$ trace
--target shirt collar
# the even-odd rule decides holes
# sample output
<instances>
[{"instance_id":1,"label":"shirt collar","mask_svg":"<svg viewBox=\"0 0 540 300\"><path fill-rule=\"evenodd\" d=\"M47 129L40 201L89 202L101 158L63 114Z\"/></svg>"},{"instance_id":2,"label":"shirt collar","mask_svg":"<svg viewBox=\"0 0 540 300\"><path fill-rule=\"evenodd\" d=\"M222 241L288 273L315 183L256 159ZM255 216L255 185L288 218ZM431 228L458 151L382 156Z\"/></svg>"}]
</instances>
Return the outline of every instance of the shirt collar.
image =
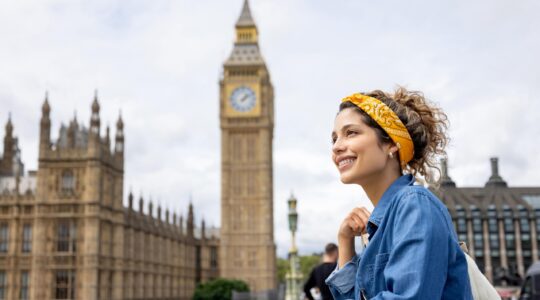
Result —
<instances>
[{"instance_id":1,"label":"shirt collar","mask_svg":"<svg viewBox=\"0 0 540 300\"><path fill-rule=\"evenodd\" d=\"M407 174L400 177L393 182L390 186L383 194L383 195L374 209L368 221L368 222L372 223L378 227L380 224L388 206L391 204L393 197L402 187L407 186L414 185L415 179L411 174ZM369 232L371 237L373 235Z\"/></svg>"}]
</instances>

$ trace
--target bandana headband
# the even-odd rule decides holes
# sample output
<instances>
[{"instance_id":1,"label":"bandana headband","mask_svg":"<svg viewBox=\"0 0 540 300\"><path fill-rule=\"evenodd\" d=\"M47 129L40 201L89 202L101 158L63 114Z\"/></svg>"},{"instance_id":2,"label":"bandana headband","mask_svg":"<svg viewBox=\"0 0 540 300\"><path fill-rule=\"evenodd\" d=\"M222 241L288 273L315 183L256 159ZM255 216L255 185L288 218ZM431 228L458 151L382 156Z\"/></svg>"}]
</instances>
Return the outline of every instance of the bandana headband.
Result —
<instances>
[{"instance_id":1,"label":"bandana headband","mask_svg":"<svg viewBox=\"0 0 540 300\"><path fill-rule=\"evenodd\" d=\"M398 148L400 161L402 169L405 169L406 165L412 160L414 153L414 146L410 135L405 126L394 111L391 110L388 106L378 99L358 93L353 94L353 95L343 98L341 102L350 102L354 104L359 108L366 113L387 133Z\"/></svg>"}]
</instances>

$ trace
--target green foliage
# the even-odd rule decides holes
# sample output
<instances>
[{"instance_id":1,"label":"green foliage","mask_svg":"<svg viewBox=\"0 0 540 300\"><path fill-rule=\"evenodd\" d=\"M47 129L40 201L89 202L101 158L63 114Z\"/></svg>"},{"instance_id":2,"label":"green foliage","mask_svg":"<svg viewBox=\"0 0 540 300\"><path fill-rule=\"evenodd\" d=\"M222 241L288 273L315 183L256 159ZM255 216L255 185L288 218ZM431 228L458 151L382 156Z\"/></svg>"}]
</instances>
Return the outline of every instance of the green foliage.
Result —
<instances>
[{"instance_id":1,"label":"green foliage","mask_svg":"<svg viewBox=\"0 0 540 300\"><path fill-rule=\"evenodd\" d=\"M290 264L288 260L286 259L281 258L277 258L277 270L278 282L285 282L285 276L289 269Z\"/></svg>"},{"instance_id":2,"label":"green foliage","mask_svg":"<svg viewBox=\"0 0 540 300\"><path fill-rule=\"evenodd\" d=\"M315 253L311 255L301 256L300 257L300 270L303 275L303 280L307 280L313 268L320 264L321 262L321 254L315 254Z\"/></svg>"},{"instance_id":3,"label":"green foliage","mask_svg":"<svg viewBox=\"0 0 540 300\"><path fill-rule=\"evenodd\" d=\"M232 300L232 291L243 292L248 292L249 288L248 284L240 280L232 280L220 278L198 285L193 296L193 300Z\"/></svg>"},{"instance_id":4,"label":"green foliage","mask_svg":"<svg viewBox=\"0 0 540 300\"><path fill-rule=\"evenodd\" d=\"M303 275L303 279L306 280L314 267L321 263L321 254L313 253L315 254L302 256L299 257L300 271ZM278 282L285 282L285 277L290 268L290 264L288 260L289 259L277 258L277 264Z\"/></svg>"}]
</instances>

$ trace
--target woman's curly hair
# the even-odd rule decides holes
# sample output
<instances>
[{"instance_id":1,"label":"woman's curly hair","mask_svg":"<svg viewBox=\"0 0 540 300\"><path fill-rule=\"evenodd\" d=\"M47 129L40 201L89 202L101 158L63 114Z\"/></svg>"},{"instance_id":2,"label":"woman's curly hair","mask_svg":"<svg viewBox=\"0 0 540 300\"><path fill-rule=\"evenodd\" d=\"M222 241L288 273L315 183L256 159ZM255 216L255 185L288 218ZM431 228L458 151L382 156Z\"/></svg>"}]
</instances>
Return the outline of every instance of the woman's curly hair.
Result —
<instances>
[{"instance_id":1,"label":"woman's curly hair","mask_svg":"<svg viewBox=\"0 0 540 300\"><path fill-rule=\"evenodd\" d=\"M408 164L407 169L402 171L409 172L415 176L419 175L423 176L428 183L433 184L435 179L431 171L436 170L440 173L437 161L437 156L443 156L446 154L445 149L449 139L446 133L448 126L448 119L445 113L437 106L426 99L421 91L409 91L403 87L398 87L393 94L386 93L382 91L378 90L362 94L378 99L387 105L390 109L396 113L407 129L412 139L414 147L414 155L412 159ZM385 131L367 114L351 102L343 102L340 106L339 111L349 108L353 108L361 114L365 123L376 130L378 138L380 143L392 143L391 139Z\"/></svg>"}]
</instances>

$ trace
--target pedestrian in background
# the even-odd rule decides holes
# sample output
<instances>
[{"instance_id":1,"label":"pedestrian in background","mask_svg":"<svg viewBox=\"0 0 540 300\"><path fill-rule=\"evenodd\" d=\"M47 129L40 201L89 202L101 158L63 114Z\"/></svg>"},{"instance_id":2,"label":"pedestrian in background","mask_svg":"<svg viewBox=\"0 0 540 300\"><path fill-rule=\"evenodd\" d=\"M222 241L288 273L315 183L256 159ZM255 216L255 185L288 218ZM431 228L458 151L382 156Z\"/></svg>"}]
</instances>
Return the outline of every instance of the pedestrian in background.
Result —
<instances>
[{"instance_id":1,"label":"pedestrian in background","mask_svg":"<svg viewBox=\"0 0 540 300\"><path fill-rule=\"evenodd\" d=\"M315 267L311 272L309 277L304 286L304 292L306 296L309 300L332 300L333 298L329 289L325 281L326 279L332 272L336 267L338 256L338 249L337 245L333 243L330 243L326 245L324 253L322 259L322 263ZM311 292L313 288L316 292L318 297L314 297Z\"/></svg>"}]
</instances>

